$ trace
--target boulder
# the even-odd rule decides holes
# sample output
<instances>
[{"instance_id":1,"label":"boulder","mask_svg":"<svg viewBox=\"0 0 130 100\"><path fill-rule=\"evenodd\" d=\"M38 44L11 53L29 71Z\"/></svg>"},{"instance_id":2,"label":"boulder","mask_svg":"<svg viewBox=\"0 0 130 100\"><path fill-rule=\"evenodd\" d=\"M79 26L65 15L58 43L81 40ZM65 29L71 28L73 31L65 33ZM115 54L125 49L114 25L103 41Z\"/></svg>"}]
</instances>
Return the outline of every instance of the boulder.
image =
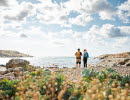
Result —
<instances>
[{"instance_id":1,"label":"boulder","mask_svg":"<svg viewBox=\"0 0 130 100\"><path fill-rule=\"evenodd\" d=\"M15 68L8 68L7 71L10 72L19 71L17 72L23 71L23 68L21 67L17 67Z\"/></svg>"},{"instance_id":2,"label":"boulder","mask_svg":"<svg viewBox=\"0 0 130 100\"><path fill-rule=\"evenodd\" d=\"M30 64L29 61L21 59L11 59L11 61L10 59L8 63L6 63L6 68L10 68L23 67L28 66Z\"/></svg>"},{"instance_id":3,"label":"boulder","mask_svg":"<svg viewBox=\"0 0 130 100\"><path fill-rule=\"evenodd\" d=\"M8 68L7 71L9 72L13 72L14 70L14 68Z\"/></svg>"},{"instance_id":4,"label":"boulder","mask_svg":"<svg viewBox=\"0 0 130 100\"><path fill-rule=\"evenodd\" d=\"M52 70L47 68L43 70L47 71L52 72Z\"/></svg>"},{"instance_id":5,"label":"boulder","mask_svg":"<svg viewBox=\"0 0 130 100\"><path fill-rule=\"evenodd\" d=\"M6 67L0 66L0 75L1 75L7 72L7 71Z\"/></svg>"},{"instance_id":6,"label":"boulder","mask_svg":"<svg viewBox=\"0 0 130 100\"><path fill-rule=\"evenodd\" d=\"M15 77L14 74L15 73L8 73L3 75L6 76Z\"/></svg>"},{"instance_id":7,"label":"boulder","mask_svg":"<svg viewBox=\"0 0 130 100\"><path fill-rule=\"evenodd\" d=\"M7 79L11 80L15 79L14 73L6 73L8 74L0 75L0 81L6 78Z\"/></svg>"}]
</instances>

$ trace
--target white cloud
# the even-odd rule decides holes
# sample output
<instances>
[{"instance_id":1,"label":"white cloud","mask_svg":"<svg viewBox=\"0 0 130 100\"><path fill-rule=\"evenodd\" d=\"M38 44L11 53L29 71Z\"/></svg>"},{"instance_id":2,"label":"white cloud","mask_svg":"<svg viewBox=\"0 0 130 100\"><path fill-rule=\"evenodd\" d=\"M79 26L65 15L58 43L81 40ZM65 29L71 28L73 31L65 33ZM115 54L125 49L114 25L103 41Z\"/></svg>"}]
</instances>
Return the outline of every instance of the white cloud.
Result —
<instances>
[{"instance_id":1,"label":"white cloud","mask_svg":"<svg viewBox=\"0 0 130 100\"><path fill-rule=\"evenodd\" d=\"M42 22L46 24L59 24L65 26L63 25L67 26L68 22L67 24L68 19L67 14L68 16L67 10L61 6L57 5L59 4L54 3L53 4L51 0L44 0L46 1L42 1L42 3L38 4L38 8L37 8L39 13L37 14L37 18Z\"/></svg>"},{"instance_id":2,"label":"white cloud","mask_svg":"<svg viewBox=\"0 0 130 100\"><path fill-rule=\"evenodd\" d=\"M91 27L93 28L89 28L91 29L87 32L93 36L91 37L96 37L109 38L123 37L128 36L128 34L127 33L122 31L122 27L116 27L113 25L109 24L105 24L101 27L99 27L95 25Z\"/></svg>"},{"instance_id":3,"label":"white cloud","mask_svg":"<svg viewBox=\"0 0 130 100\"><path fill-rule=\"evenodd\" d=\"M129 0L127 1L126 1L122 4L119 6L118 7L118 14L119 18L123 20L124 23L130 23L130 0Z\"/></svg>"},{"instance_id":4,"label":"white cloud","mask_svg":"<svg viewBox=\"0 0 130 100\"><path fill-rule=\"evenodd\" d=\"M80 13L92 14L97 13L99 14L100 18L104 20L106 19L110 20L113 19L114 13L115 15L115 10L113 6L108 2L106 1L108 0L86 0L88 1L84 0L77 0L79 1L75 0L70 0L66 2L65 1L64 5L68 10L72 11L76 11Z\"/></svg>"},{"instance_id":5,"label":"white cloud","mask_svg":"<svg viewBox=\"0 0 130 100\"><path fill-rule=\"evenodd\" d=\"M17 36L18 35L14 32L9 30L4 30L0 29L0 38L6 37L4 38L12 37L16 38Z\"/></svg>"},{"instance_id":6,"label":"white cloud","mask_svg":"<svg viewBox=\"0 0 130 100\"><path fill-rule=\"evenodd\" d=\"M21 34L20 37L24 38L28 38L28 36L24 34Z\"/></svg>"},{"instance_id":7,"label":"white cloud","mask_svg":"<svg viewBox=\"0 0 130 100\"><path fill-rule=\"evenodd\" d=\"M33 4L29 2L24 2L24 0L21 4L17 4L19 3L15 0L5 0L5 2L9 5L5 7L6 8L0 7L0 27L3 29L9 29L7 28L12 29L10 28L15 29L17 29L21 27L22 27L23 24L27 24L27 18L30 17L31 17L36 14L35 4ZM12 2L12 5L9 3Z\"/></svg>"},{"instance_id":8,"label":"white cloud","mask_svg":"<svg viewBox=\"0 0 130 100\"><path fill-rule=\"evenodd\" d=\"M127 48L128 45L130 45L130 39L127 37L121 37L123 38L118 38L115 40L115 44L113 46L118 48L122 48L122 47ZM125 46L126 47L124 47L124 46Z\"/></svg>"},{"instance_id":9,"label":"white cloud","mask_svg":"<svg viewBox=\"0 0 130 100\"><path fill-rule=\"evenodd\" d=\"M85 26L94 19L90 16L93 15L91 14L98 13L101 19L106 20L114 20L113 15L115 14L115 10L113 6L105 0L87 0L89 1L81 0L71 0L59 5L56 3L52 3L52 1L50 0L44 0L46 1L38 0L42 2L39 4L38 5L38 9L37 7L39 14L38 12L37 17L40 21L41 22L45 24L58 24L62 26L69 27L72 25L76 25ZM77 17L73 18L69 18L68 16L71 11L74 11L80 13Z\"/></svg>"},{"instance_id":10,"label":"white cloud","mask_svg":"<svg viewBox=\"0 0 130 100\"><path fill-rule=\"evenodd\" d=\"M120 28L116 27L113 25L109 24L105 24L105 26L104 24L100 30L101 35L103 35L103 36L112 38L117 37L121 37L127 35L125 33L121 32Z\"/></svg>"},{"instance_id":11,"label":"white cloud","mask_svg":"<svg viewBox=\"0 0 130 100\"><path fill-rule=\"evenodd\" d=\"M111 11L101 11L99 14L100 18L103 20L116 20L112 17L116 14L116 11L115 13L112 9Z\"/></svg>"},{"instance_id":12,"label":"white cloud","mask_svg":"<svg viewBox=\"0 0 130 100\"><path fill-rule=\"evenodd\" d=\"M79 12L81 8L81 2L82 4L83 0L68 0L67 2L63 3L64 8L65 7L70 11L75 11Z\"/></svg>"},{"instance_id":13,"label":"white cloud","mask_svg":"<svg viewBox=\"0 0 130 100\"><path fill-rule=\"evenodd\" d=\"M84 14L80 15L79 15L75 18L71 18L69 19L69 23L76 25L86 26L87 24L93 20L93 19L90 15Z\"/></svg>"},{"instance_id":14,"label":"white cloud","mask_svg":"<svg viewBox=\"0 0 130 100\"><path fill-rule=\"evenodd\" d=\"M35 8L34 4L27 2L22 2L17 9L15 9L4 11L6 12L2 14L4 14L4 18L9 20L13 20L20 21L24 20L29 16L31 16L35 14Z\"/></svg>"},{"instance_id":15,"label":"white cloud","mask_svg":"<svg viewBox=\"0 0 130 100\"><path fill-rule=\"evenodd\" d=\"M11 7L19 5L18 4L16 0L0 0L0 6L5 7Z\"/></svg>"},{"instance_id":16,"label":"white cloud","mask_svg":"<svg viewBox=\"0 0 130 100\"><path fill-rule=\"evenodd\" d=\"M36 26L32 26L27 29L22 29L20 30L20 34L25 34L28 38L28 39L33 40L39 40L37 41L42 40L46 40L47 39L47 35L43 30L42 32L42 28L40 26L34 27ZM20 35L20 36L21 36L22 35Z\"/></svg>"}]
</instances>

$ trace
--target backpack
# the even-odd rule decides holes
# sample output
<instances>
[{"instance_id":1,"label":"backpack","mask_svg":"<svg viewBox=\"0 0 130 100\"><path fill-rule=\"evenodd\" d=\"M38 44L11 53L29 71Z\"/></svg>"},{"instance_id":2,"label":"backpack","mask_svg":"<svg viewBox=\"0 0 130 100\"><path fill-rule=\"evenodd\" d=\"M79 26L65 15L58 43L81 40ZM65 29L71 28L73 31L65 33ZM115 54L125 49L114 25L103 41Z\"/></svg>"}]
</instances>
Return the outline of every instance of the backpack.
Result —
<instances>
[{"instance_id":1,"label":"backpack","mask_svg":"<svg viewBox=\"0 0 130 100\"><path fill-rule=\"evenodd\" d=\"M80 52L76 52L76 57L81 57L82 53Z\"/></svg>"},{"instance_id":2,"label":"backpack","mask_svg":"<svg viewBox=\"0 0 130 100\"><path fill-rule=\"evenodd\" d=\"M89 56L87 52L84 54L84 57L88 58Z\"/></svg>"}]
</instances>

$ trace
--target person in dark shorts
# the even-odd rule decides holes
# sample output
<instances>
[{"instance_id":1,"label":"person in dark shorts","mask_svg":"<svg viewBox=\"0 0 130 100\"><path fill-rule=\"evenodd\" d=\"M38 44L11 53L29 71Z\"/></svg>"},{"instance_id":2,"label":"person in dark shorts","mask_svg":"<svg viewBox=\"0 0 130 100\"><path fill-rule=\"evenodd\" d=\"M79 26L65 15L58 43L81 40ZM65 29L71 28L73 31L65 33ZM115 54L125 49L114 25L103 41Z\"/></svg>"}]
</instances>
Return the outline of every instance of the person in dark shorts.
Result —
<instances>
[{"instance_id":1,"label":"person in dark shorts","mask_svg":"<svg viewBox=\"0 0 130 100\"><path fill-rule=\"evenodd\" d=\"M80 67L81 65L81 61L82 51L81 53L79 48L78 50L75 54L76 58L76 67Z\"/></svg>"},{"instance_id":2,"label":"person in dark shorts","mask_svg":"<svg viewBox=\"0 0 130 100\"><path fill-rule=\"evenodd\" d=\"M84 49L83 59L84 65L84 67L87 67L87 62L89 55L86 49Z\"/></svg>"}]
</instances>

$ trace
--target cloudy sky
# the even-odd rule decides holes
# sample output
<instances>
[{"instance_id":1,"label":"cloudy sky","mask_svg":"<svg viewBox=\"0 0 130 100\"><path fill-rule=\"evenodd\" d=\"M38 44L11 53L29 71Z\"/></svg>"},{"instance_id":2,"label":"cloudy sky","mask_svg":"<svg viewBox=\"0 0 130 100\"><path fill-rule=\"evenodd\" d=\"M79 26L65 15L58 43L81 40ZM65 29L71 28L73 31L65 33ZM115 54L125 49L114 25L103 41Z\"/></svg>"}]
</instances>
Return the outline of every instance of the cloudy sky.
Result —
<instances>
[{"instance_id":1,"label":"cloudy sky","mask_svg":"<svg viewBox=\"0 0 130 100\"><path fill-rule=\"evenodd\" d=\"M0 0L0 49L15 50L32 55L37 56L73 56L78 47L82 49L86 48L91 56L97 56L101 54L112 53L116 53L130 51L130 0Z\"/></svg>"}]
</instances>

